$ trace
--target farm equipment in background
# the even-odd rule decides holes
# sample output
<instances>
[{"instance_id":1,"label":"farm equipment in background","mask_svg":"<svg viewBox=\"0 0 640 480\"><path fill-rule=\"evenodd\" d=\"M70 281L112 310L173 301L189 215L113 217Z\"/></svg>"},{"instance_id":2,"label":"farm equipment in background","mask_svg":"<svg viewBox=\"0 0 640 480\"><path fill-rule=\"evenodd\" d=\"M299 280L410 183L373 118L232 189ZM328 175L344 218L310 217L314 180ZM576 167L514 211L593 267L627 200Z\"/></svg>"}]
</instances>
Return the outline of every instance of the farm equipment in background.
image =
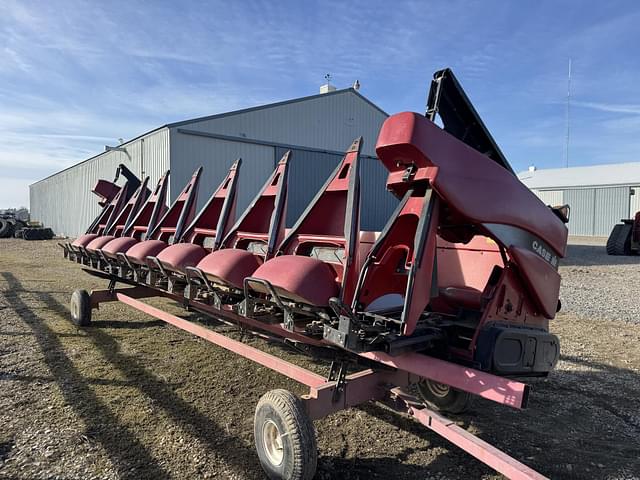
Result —
<instances>
[{"instance_id":1,"label":"farm equipment in background","mask_svg":"<svg viewBox=\"0 0 640 480\"><path fill-rule=\"evenodd\" d=\"M194 210L200 168L168 209L163 196L152 194L144 205L133 197L133 177L121 187L106 181L101 213L82 238L62 246L66 257L84 265L86 273L109 280L109 288L97 291L76 290L71 297L71 318L77 326L90 326L92 309L117 300L285 375L309 387L309 393L299 398L286 390L271 390L258 403L254 420L255 445L261 465L271 479L308 480L316 473L317 449L312 420L369 401L379 401L412 417L509 478L539 479L544 477L444 418L437 412L464 413L474 395L515 408L526 408L530 387L514 379L545 376L555 367L560 351L558 338L549 331L549 322L560 308L558 262L565 254L568 234L566 208L548 208L519 181L449 68L435 73L429 94L427 116L407 111L387 118L377 139L376 154L388 172L386 188L400 200L382 232L360 231L360 153L363 138L356 138L340 162L291 229L285 229L289 151L234 226L236 182L240 181L237 162L197 216ZM186 308L331 364L326 377L140 301L156 297L174 300ZM160 221L129 212L131 221L112 229L132 201L140 211L165 209ZM130 231L145 232L143 237L126 237ZM437 115L444 128L434 123Z\"/></svg>"},{"instance_id":2,"label":"farm equipment in background","mask_svg":"<svg viewBox=\"0 0 640 480\"><path fill-rule=\"evenodd\" d=\"M54 233L52 229L30 221L24 218L20 218L15 212L0 213L0 238L20 238L26 240L49 240L54 237Z\"/></svg>"},{"instance_id":3,"label":"farm equipment in background","mask_svg":"<svg viewBox=\"0 0 640 480\"><path fill-rule=\"evenodd\" d=\"M622 219L620 224L615 225L607 241L606 250L609 255L626 256L640 254L640 211L635 214L634 219Z\"/></svg>"}]
</instances>

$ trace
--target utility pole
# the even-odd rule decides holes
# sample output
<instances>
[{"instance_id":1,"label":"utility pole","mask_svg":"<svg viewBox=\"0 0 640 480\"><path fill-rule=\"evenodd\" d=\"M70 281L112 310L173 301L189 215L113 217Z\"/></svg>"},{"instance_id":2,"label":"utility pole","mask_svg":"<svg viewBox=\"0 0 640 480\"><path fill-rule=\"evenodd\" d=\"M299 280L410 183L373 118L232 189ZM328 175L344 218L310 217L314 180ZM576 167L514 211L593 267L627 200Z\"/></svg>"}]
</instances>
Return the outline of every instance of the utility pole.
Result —
<instances>
[{"instance_id":1,"label":"utility pole","mask_svg":"<svg viewBox=\"0 0 640 480\"><path fill-rule=\"evenodd\" d=\"M570 130L570 110L571 88L572 59L569 57L568 68L568 74L567 93L566 116L566 135L565 158L565 167L568 168L569 166L569 152Z\"/></svg>"}]
</instances>

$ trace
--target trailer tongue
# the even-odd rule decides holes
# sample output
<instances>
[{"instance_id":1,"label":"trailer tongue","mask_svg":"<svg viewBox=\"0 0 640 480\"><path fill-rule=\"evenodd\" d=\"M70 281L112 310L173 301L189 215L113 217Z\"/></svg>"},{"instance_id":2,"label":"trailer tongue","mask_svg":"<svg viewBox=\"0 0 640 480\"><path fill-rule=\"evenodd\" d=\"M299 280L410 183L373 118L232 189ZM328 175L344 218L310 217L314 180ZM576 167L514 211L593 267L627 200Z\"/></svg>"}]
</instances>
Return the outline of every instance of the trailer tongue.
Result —
<instances>
[{"instance_id":1,"label":"trailer tongue","mask_svg":"<svg viewBox=\"0 0 640 480\"><path fill-rule=\"evenodd\" d=\"M146 227L148 242L132 241L128 251L124 244L114 260L106 255L85 263L87 273L110 280L108 290L74 292L71 303L72 320L81 327L91 324L91 311L106 302L121 302L307 385L309 392L300 398L282 389L267 392L257 405L254 423L255 444L260 462L270 479L310 479L316 471L317 449L312 420L369 401L377 401L408 415L509 478L536 479L544 477L451 422L436 412L462 413L475 395L517 409L526 407L531 389L516 379L548 375L559 358L559 341L548 329L559 307L558 259L565 255L567 232L562 212L543 205L517 178L450 69L435 72L426 116L404 111L386 119L376 144L377 156L389 172L386 186L400 201L382 232L360 232L360 151L363 140L358 137L294 226L285 234L288 152L245 212L232 228L236 173L235 166L207 204L219 206L211 216L207 206L188 228L183 218L192 217L198 171L177 202L156 225ZM154 296L174 300L188 308L269 340L276 341L331 364L325 377L142 302ZM135 253L150 242L157 247L151 254ZM192 262L175 260L194 251L198 253ZM117 204L119 191L109 195L109 206ZM190 234L206 232L212 243ZM444 129L435 124L436 114L442 121Z\"/></svg>"}]
</instances>

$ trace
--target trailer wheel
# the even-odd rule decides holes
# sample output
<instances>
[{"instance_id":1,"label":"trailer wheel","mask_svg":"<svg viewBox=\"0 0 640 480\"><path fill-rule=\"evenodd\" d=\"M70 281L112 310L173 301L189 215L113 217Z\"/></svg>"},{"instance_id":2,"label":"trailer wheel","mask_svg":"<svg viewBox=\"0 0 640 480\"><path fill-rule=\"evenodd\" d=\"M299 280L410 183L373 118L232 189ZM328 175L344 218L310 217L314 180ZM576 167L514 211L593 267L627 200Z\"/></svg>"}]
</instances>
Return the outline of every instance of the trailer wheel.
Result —
<instances>
[{"instance_id":1,"label":"trailer wheel","mask_svg":"<svg viewBox=\"0 0 640 480\"><path fill-rule=\"evenodd\" d=\"M256 450L262 467L269 478L273 480L309 480L315 475L317 463L317 448L315 432L313 423L307 414L301 400L289 391L282 389L268 391L262 396L257 405L254 418L254 434Z\"/></svg>"},{"instance_id":2,"label":"trailer wheel","mask_svg":"<svg viewBox=\"0 0 640 480\"><path fill-rule=\"evenodd\" d=\"M71 296L70 307L71 317L72 321L75 325L83 327L91 325L91 302L89 293L85 290L75 290Z\"/></svg>"},{"instance_id":3,"label":"trailer wheel","mask_svg":"<svg viewBox=\"0 0 640 480\"><path fill-rule=\"evenodd\" d=\"M456 389L445 384L439 383L428 379L424 379L417 385L420 395L427 406L436 410L443 412L455 414L460 414L466 412L471 404L473 396L470 393Z\"/></svg>"}]
</instances>

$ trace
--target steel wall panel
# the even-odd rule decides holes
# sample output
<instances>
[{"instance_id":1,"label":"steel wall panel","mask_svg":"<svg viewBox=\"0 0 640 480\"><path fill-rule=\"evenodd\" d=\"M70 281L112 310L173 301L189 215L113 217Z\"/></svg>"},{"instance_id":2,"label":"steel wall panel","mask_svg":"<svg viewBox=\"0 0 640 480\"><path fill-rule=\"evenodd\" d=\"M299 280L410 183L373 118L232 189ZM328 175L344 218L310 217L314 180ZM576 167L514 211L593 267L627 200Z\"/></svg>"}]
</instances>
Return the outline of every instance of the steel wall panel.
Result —
<instances>
[{"instance_id":1,"label":"steel wall panel","mask_svg":"<svg viewBox=\"0 0 640 480\"><path fill-rule=\"evenodd\" d=\"M599 188L595 189L594 227L593 236L608 236L615 224L619 223L621 219L629 218L629 195L630 191L629 187L611 187L607 188Z\"/></svg>"},{"instance_id":2,"label":"steel wall panel","mask_svg":"<svg viewBox=\"0 0 640 480\"><path fill-rule=\"evenodd\" d=\"M563 190L532 190L538 197L543 202L547 205L554 206L558 206L564 204Z\"/></svg>"},{"instance_id":3,"label":"steel wall panel","mask_svg":"<svg viewBox=\"0 0 640 480\"><path fill-rule=\"evenodd\" d=\"M204 205L209 197L223 180L227 174L230 167L237 158L242 158L238 188L238 203L237 214L241 213L248 205L273 170L275 158L274 147L229 141L206 137L182 134L176 130L172 130L170 139L171 163L171 196L172 200L178 195L197 167L203 167L198 197L198 209Z\"/></svg>"},{"instance_id":4,"label":"steel wall panel","mask_svg":"<svg viewBox=\"0 0 640 480\"><path fill-rule=\"evenodd\" d=\"M156 183L161 173L168 168L168 129L161 129L146 136L121 145L127 152L115 151L106 152L58 173L30 186L30 210L32 219L52 228L56 234L74 237L84 232L99 211L96 196L90 191L98 179L113 180L115 170L120 163L124 164L140 177L144 164L145 174L150 175L152 183ZM143 161L142 151L145 152Z\"/></svg>"},{"instance_id":5,"label":"steel wall panel","mask_svg":"<svg viewBox=\"0 0 640 480\"><path fill-rule=\"evenodd\" d=\"M634 218L635 214L640 211L640 185L630 187L629 208L629 218Z\"/></svg>"},{"instance_id":6,"label":"steel wall panel","mask_svg":"<svg viewBox=\"0 0 640 480\"><path fill-rule=\"evenodd\" d=\"M342 151L358 136L364 136L363 154L375 156L375 145L380 128L387 116L349 88L335 93L317 96L303 101L286 103L262 109L255 109L245 112L233 113L215 118L185 123L182 128L206 132L243 137L270 142L338 151Z\"/></svg>"},{"instance_id":7,"label":"steel wall panel","mask_svg":"<svg viewBox=\"0 0 640 480\"><path fill-rule=\"evenodd\" d=\"M587 236L592 236L594 231L595 190L592 187L588 189L568 189L563 192L564 203L568 203L571 209L570 221L568 225L570 235Z\"/></svg>"}]
</instances>

